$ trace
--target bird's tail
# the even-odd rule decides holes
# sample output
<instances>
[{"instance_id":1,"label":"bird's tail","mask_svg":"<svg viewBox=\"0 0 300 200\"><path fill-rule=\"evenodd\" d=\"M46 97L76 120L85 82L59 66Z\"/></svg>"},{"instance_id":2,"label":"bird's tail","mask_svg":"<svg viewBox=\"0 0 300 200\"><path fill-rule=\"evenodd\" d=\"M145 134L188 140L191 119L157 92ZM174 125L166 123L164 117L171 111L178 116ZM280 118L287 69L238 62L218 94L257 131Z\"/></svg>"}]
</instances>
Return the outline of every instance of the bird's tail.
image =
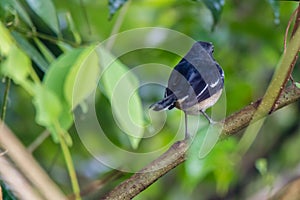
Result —
<instances>
[{"instance_id":1,"label":"bird's tail","mask_svg":"<svg viewBox=\"0 0 300 200\"><path fill-rule=\"evenodd\" d=\"M166 97L160 101L157 102L153 104L148 108L150 109L154 109L152 110L159 111L168 109L172 109L174 106L175 101L176 103L176 98L174 94L171 95Z\"/></svg>"}]
</instances>

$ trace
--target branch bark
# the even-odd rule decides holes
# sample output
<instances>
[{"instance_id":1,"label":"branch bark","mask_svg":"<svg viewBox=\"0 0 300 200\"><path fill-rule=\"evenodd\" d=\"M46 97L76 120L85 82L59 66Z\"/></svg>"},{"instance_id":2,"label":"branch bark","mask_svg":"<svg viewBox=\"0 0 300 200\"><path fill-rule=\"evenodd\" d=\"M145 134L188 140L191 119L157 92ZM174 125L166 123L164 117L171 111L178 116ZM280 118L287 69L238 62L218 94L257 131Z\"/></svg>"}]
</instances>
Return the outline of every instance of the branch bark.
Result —
<instances>
[{"instance_id":1,"label":"branch bark","mask_svg":"<svg viewBox=\"0 0 300 200\"><path fill-rule=\"evenodd\" d=\"M177 166L185 161L186 157L186 153L188 149L189 145L189 141L184 140L174 143L170 148L170 149L143 169L136 173L131 177L123 182L108 193L103 199L112 199L116 200L121 199L131 199L155 182L159 178ZM227 137L235 134L244 128L249 125L253 115L257 109L262 99L260 99L253 103L252 103L239 111L226 118L223 131L221 138ZM276 107L274 107L273 112L296 101L300 99L300 89L294 86L290 86L282 92L277 102Z\"/></svg>"},{"instance_id":2,"label":"branch bark","mask_svg":"<svg viewBox=\"0 0 300 200\"><path fill-rule=\"evenodd\" d=\"M22 172L25 177L30 181L44 198L50 200L55 199L59 200L66 199L65 195L62 192L58 187L51 179L48 175L40 166L33 157L27 150L20 142L10 130L1 120L0 123L0 146L7 150L7 154L9 157L17 166ZM0 169L4 173L3 169L0 165Z\"/></svg>"},{"instance_id":3,"label":"branch bark","mask_svg":"<svg viewBox=\"0 0 300 200\"><path fill-rule=\"evenodd\" d=\"M42 200L44 199L35 189L30 183L15 167L5 156L0 156L0 163L1 167L0 174L1 178L12 190L15 196L22 199L23 200ZM2 200L1 195L2 195L1 190L1 185L0 188L0 200Z\"/></svg>"},{"instance_id":4,"label":"branch bark","mask_svg":"<svg viewBox=\"0 0 300 200\"><path fill-rule=\"evenodd\" d=\"M293 200L298 200L300 195L300 179L298 176L298 178L292 181L276 193L273 197L269 198L269 200L286 200L284 199Z\"/></svg>"}]
</instances>

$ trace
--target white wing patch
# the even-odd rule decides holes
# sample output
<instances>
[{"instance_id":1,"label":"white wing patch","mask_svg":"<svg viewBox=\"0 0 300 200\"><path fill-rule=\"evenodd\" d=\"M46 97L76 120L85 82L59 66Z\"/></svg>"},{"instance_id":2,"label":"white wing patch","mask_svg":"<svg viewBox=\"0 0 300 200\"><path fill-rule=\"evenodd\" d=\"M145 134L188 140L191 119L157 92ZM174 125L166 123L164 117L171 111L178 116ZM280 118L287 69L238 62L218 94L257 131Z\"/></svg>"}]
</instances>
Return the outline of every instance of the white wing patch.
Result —
<instances>
[{"instance_id":1,"label":"white wing patch","mask_svg":"<svg viewBox=\"0 0 300 200\"><path fill-rule=\"evenodd\" d=\"M205 87L197 96L197 98L202 95L205 90L206 90L208 86L207 83Z\"/></svg>"},{"instance_id":2,"label":"white wing patch","mask_svg":"<svg viewBox=\"0 0 300 200\"><path fill-rule=\"evenodd\" d=\"M211 84L210 85L211 88L215 88L213 87L217 86L218 82L219 84L219 78L217 81Z\"/></svg>"},{"instance_id":3,"label":"white wing patch","mask_svg":"<svg viewBox=\"0 0 300 200\"><path fill-rule=\"evenodd\" d=\"M181 104L182 102L186 100L189 96L190 95L187 95L181 99L176 100L179 101L177 102Z\"/></svg>"}]
</instances>

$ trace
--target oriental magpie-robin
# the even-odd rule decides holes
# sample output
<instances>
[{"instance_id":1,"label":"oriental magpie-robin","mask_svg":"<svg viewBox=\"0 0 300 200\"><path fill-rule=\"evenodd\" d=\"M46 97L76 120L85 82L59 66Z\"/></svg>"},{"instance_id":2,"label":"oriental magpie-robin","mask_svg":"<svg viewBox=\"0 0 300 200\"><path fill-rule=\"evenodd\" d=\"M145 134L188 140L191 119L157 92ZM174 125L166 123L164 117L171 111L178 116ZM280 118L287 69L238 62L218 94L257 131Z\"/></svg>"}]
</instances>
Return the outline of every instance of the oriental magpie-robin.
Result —
<instances>
[{"instance_id":1,"label":"oriental magpie-robin","mask_svg":"<svg viewBox=\"0 0 300 200\"><path fill-rule=\"evenodd\" d=\"M224 72L218 63L214 60L213 55L214 48L212 43L197 41L189 51L175 67L171 73L165 93L164 98L150 106L150 109L157 111L169 109L169 110L175 107L184 111L185 117L185 137L188 138L187 123L187 115L196 115L202 113L207 118L210 123L214 122L204 111L215 104L221 95L224 84Z\"/></svg>"}]
</instances>

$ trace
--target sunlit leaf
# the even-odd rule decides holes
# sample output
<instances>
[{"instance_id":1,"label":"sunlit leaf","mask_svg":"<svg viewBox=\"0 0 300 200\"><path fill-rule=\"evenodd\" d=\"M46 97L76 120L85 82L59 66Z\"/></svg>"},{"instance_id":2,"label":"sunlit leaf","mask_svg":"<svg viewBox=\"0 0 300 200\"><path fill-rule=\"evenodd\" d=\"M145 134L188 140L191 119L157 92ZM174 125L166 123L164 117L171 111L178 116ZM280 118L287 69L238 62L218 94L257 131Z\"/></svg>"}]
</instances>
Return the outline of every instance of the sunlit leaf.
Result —
<instances>
[{"instance_id":1,"label":"sunlit leaf","mask_svg":"<svg viewBox=\"0 0 300 200\"><path fill-rule=\"evenodd\" d=\"M29 59L23 51L18 48L14 45L10 49L9 53L1 66L1 72L5 75L9 77L14 80L17 84L21 84L25 82L30 72L30 70L31 64Z\"/></svg>"},{"instance_id":2,"label":"sunlit leaf","mask_svg":"<svg viewBox=\"0 0 300 200\"><path fill-rule=\"evenodd\" d=\"M73 122L73 118L71 110L71 104L68 103L66 99L64 93L64 86L66 82L66 80L71 69L74 65L76 62L76 60L80 54L83 50L84 49L74 49L62 55L49 66L49 69L46 74L44 78L43 82L46 88L54 93L59 99L62 105L62 109L59 118L59 122L61 127L67 130L72 124Z\"/></svg>"},{"instance_id":3,"label":"sunlit leaf","mask_svg":"<svg viewBox=\"0 0 300 200\"><path fill-rule=\"evenodd\" d=\"M41 125L46 127L53 126L54 122L55 124L60 115L62 108L62 106L60 102L58 97L51 91L45 88L45 86L39 85L38 84L35 88L35 93L33 101L34 106L35 104L36 112L36 122Z\"/></svg>"},{"instance_id":4,"label":"sunlit leaf","mask_svg":"<svg viewBox=\"0 0 300 200\"><path fill-rule=\"evenodd\" d=\"M15 42L12 37L9 33L8 30L0 23L0 35L2 39L0 43L0 54L3 58L3 60L0 64L0 73L4 75L5 76L9 77L16 83L21 85L28 93L32 95L33 91L33 87L31 83L28 79L29 74L30 76L31 68L31 62L28 56L20 49L16 46Z\"/></svg>"},{"instance_id":5,"label":"sunlit leaf","mask_svg":"<svg viewBox=\"0 0 300 200\"><path fill-rule=\"evenodd\" d=\"M59 34L60 33L59 24L58 22L56 10L52 1L53 0L26 0L26 1L30 7L46 24L57 34Z\"/></svg>"},{"instance_id":6,"label":"sunlit leaf","mask_svg":"<svg viewBox=\"0 0 300 200\"><path fill-rule=\"evenodd\" d=\"M296 87L299 88L300 88L300 83L299 82L295 82Z\"/></svg>"},{"instance_id":7,"label":"sunlit leaf","mask_svg":"<svg viewBox=\"0 0 300 200\"><path fill-rule=\"evenodd\" d=\"M36 111L35 121L39 124L47 128L50 132L55 143L59 143L59 138L58 134L63 134L64 139L69 146L73 145L72 144L72 140L66 129L62 126L70 126L70 112L65 110L62 103L55 93L50 90L44 85L36 85L35 90L33 101ZM72 123L72 117L71 120Z\"/></svg>"},{"instance_id":8,"label":"sunlit leaf","mask_svg":"<svg viewBox=\"0 0 300 200\"><path fill-rule=\"evenodd\" d=\"M6 56L9 52L11 47L12 47L13 43L13 40L10 34L10 33L2 23L0 20L0 36L1 40L0 45L0 52L2 56Z\"/></svg>"},{"instance_id":9,"label":"sunlit leaf","mask_svg":"<svg viewBox=\"0 0 300 200\"><path fill-rule=\"evenodd\" d=\"M109 0L109 7L110 19L117 11L117 10L121 8L127 1L128 0Z\"/></svg>"},{"instance_id":10,"label":"sunlit leaf","mask_svg":"<svg viewBox=\"0 0 300 200\"><path fill-rule=\"evenodd\" d=\"M20 33L13 31L12 34L14 38L20 46L25 53L33 60L42 71L47 71L48 67L49 64L47 62L37 49L26 40Z\"/></svg>"},{"instance_id":11,"label":"sunlit leaf","mask_svg":"<svg viewBox=\"0 0 300 200\"><path fill-rule=\"evenodd\" d=\"M90 46L82 51L80 55L77 57L76 62L72 68L70 72L66 78L66 82L64 86L64 94L67 101L71 106L72 110L73 109L85 100L97 87L100 70L98 63L98 57L95 51L95 46Z\"/></svg>"},{"instance_id":12,"label":"sunlit leaf","mask_svg":"<svg viewBox=\"0 0 300 200\"><path fill-rule=\"evenodd\" d=\"M72 50L67 52L68 53L63 54L52 63L49 67L49 69L45 75L43 82L49 89L56 93L56 94L59 98L60 99L66 101L64 91L64 85L65 85L68 74L73 66L74 66L79 56L82 52L85 49L76 49Z\"/></svg>"},{"instance_id":13,"label":"sunlit leaf","mask_svg":"<svg viewBox=\"0 0 300 200\"><path fill-rule=\"evenodd\" d=\"M143 123L143 113L141 101L139 96L136 90L139 88L138 81L134 74L123 64L115 58L108 52L104 49L99 48L98 50L100 59L101 67L104 71L101 81L104 87L105 94L110 101L116 121L119 126L121 130L128 134L131 144L133 148L137 148L140 141L142 137L144 132Z\"/></svg>"}]
</instances>

